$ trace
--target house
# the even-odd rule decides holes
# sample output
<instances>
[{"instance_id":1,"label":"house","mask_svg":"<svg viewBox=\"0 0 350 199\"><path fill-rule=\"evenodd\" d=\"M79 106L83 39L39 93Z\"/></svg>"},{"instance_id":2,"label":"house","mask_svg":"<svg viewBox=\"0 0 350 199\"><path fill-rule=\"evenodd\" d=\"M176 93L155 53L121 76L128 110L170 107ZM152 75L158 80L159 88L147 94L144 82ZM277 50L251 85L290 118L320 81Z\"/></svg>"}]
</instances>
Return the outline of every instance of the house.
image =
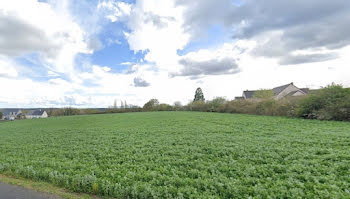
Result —
<instances>
[{"instance_id":1,"label":"house","mask_svg":"<svg viewBox=\"0 0 350 199\"><path fill-rule=\"evenodd\" d=\"M28 119L41 118L47 118L48 116L47 112L45 110L39 109L38 110L34 110L30 111L26 114L26 118Z\"/></svg>"},{"instance_id":2,"label":"house","mask_svg":"<svg viewBox=\"0 0 350 199\"><path fill-rule=\"evenodd\" d=\"M274 98L277 100L287 97L294 96L298 96L305 95L309 93L309 89L307 88L299 88L294 85L293 82L292 83L285 85L273 88L272 91L274 95ZM250 99L254 98L254 94L259 90L246 90L245 92L244 90L242 97L237 97L237 99Z\"/></svg>"},{"instance_id":3,"label":"house","mask_svg":"<svg viewBox=\"0 0 350 199\"><path fill-rule=\"evenodd\" d=\"M24 118L24 113L23 115L22 110L18 109L4 109L3 111L2 109L3 117L2 119L7 120L14 120L18 118Z\"/></svg>"}]
</instances>

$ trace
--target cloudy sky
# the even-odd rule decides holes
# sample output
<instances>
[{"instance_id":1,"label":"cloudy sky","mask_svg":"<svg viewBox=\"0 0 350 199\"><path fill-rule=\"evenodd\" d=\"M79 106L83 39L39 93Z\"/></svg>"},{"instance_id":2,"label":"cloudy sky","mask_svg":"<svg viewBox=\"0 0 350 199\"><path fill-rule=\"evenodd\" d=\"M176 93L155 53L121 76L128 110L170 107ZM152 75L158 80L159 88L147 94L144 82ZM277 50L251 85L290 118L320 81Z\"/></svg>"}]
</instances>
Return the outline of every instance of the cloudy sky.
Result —
<instances>
[{"instance_id":1,"label":"cloudy sky","mask_svg":"<svg viewBox=\"0 0 350 199\"><path fill-rule=\"evenodd\" d=\"M242 94L242 90L269 88L293 82L300 87L318 88L334 82L350 87L350 0L295 0L291 1L259 0L123 0L0 0L0 107L107 107L113 104L113 100L125 100L129 104L142 105L152 98L157 98L162 102L171 104L176 101L186 103L193 98L195 89L200 86L203 90L206 100L221 96L231 99Z\"/></svg>"}]
</instances>

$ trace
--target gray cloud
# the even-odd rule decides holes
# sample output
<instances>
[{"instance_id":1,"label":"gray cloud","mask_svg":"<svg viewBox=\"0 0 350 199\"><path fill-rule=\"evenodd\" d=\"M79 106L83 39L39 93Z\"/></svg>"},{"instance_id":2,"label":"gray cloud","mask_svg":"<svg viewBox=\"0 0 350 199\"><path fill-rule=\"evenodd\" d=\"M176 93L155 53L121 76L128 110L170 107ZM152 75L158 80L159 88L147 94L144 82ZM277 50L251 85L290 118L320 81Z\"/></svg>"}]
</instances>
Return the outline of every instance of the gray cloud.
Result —
<instances>
[{"instance_id":1,"label":"gray cloud","mask_svg":"<svg viewBox=\"0 0 350 199\"><path fill-rule=\"evenodd\" d=\"M204 61L196 61L189 58L182 58L179 62L183 67L183 69L179 72L181 73L172 74L172 76L189 76L194 79L205 75L215 75L232 74L240 72L240 71L237 64L235 59L228 57L227 58L219 59L212 59Z\"/></svg>"},{"instance_id":2,"label":"gray cloud","mask_svg":"<svg viewBox=\"0 0 350 199\"><path fill-rule=\"evenodd\" d=\"M45 34L44 32L39 29L12 15L5 15L2 13L0 13L0 54L11 56L15 56L20 55L24 53L36 51L38 52L42 52L51 57L55 55L59 47L52 43Z\"/></svg>"},{"instance_id":3,"label":"gray cloud","mask_svg":"<svg viewBox=\"0 0 350 199\"><path fill-rule=\"evenodd\" d=\"M279 63L282 65L295 65L299 64L317 62L321 62L330 60L335 59L339 56L338 55L334 53L330 53L326 54L317 54L299 55L287 55L280 59Z\"/></svg>"},{"instance_id":4,"label":"gray cloud","mask_svg":"<svg viewBox=\"0 0 350 199\"><path fill-rule=\"evenodd\" d=\"M134 80L134 86L137 87L149 87L150 85L150 83L149 83L145 80L139 77L135 77Z\"/></svg>"},{"instance_id":5,"label":"gray cloud","mask_svg":"<svg viewBox=\"0 0 350 199\"><path fill-rule=\"evenodd\" d=\"M101 42L98 38L92 38L88 40L87 45L88 48L94 51L99 50L103 48L103 44Z\"/></svg>"},{"instance_id":6,"label":"gray cloud","mask_svg":"<svg viewBox=\"0 0 350 199\"><path fill-rule=\"evenodd\" d=\"M234 30L233 37L237 39L255 39L259 36L263 36L264 38L269 40L265 43L260 43L256 50L252 53L257 56L273 57L279 59L281 63L291 59L290 52L298 50L310 50L322 48L335 50L350 45L350 1L346 0L335 0L331 1L325 0L302 0L286 1L266 0L262 1L258 0L245 0L242 5L236 5L230 0L220 0L214 1L210 0L196 1L177 0L177 4L185 6L188 8L185 27L191 27L196 30L191 30L193 34L200 32L214 24L221 24L226 28ZM304 56L303 59L297 58L295 62L303 60L306 62L313 62L324 61L324 59L315 59L315 56ZM268 35L273 31L281 31L282 35Z\"/></svg>"},{"instance_id":7,"label":"gray cloud","mask_svg":"<svg viewBox=\"0 0 350 199\"><path fill-rule=\"evenodd\" d=\"M344 0L335 0L331 1L323 0L310 0L306 1L302 0L286 1L264 0L266 1L252 0L247 0L242 6L236 8L236 12L231 14L232 19L239 19L240 23L243 19L246 25L240 27L240 31L237 36L248 38L269 30L281 30L289 29L294 32L288 32L289 36L293 36L300 28L307 29L307 32L316 32L326 34L330 31L326 29L325 25L330 25L335 28L340 28L343 26L342 21L346 20L349 16L350 1ZM322 25L319 27L316 25Z\"/></svg>"},{"instance_id":8,"label":"gray cloud","mask_svg":"<svg viewBox=\"0 0 350 199\"><path fill-rule=\"evenodd\" d=\"M168 22L171 21L173 21L176 20L172 17L164 17L157 15L156 15L152 13L148 12L144 14L146 24L147 23L153 23L153 25L154 25L158 28L160 28L158 29L164 28L168 26Z\"/></svg>"},{"instance_id":9,"label":"gray cloud","mask_svg":"<svg viewBox=\"0 0 350 199\"><path fill-rule=\"evenodd\" d=\"M6 73L4 73L0 72L0 78L14 78L14 77Z\"/></svg>"},{"instance_id":10,"label":"gray cloud","mask_svg":"<svg viewBox=\"0 0 350 199\"><path fill-rule=\"evenodd\" d=\"M234 19L231 15L236 11L237 7L232 0L214 0L216 1L210 0L193 1L185 0L176 0L176 5L184 6L188 9L185 13L185 20L186 18L185 28L187 31L192 33L195 37L199 35L203 35L211 25L222 24L226 26L230 26L234 23L238 23L240 18Z\"/></svg>"}]
</instances>

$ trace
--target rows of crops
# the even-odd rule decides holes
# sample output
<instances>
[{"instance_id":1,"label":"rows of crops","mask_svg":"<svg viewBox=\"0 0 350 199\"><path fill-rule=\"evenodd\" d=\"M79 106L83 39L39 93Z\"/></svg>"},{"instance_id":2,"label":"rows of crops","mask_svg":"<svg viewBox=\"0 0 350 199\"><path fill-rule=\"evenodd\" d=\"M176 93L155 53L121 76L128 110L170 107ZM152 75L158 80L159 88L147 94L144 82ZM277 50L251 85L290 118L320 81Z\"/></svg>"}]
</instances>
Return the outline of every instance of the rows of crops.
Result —
<instances>
[{"instance_id":1,"label":"rows of crops","mask_svg":"<svg viewBox=\"0 0 350 199\"><path fill-rule=\"evenodd\" d=\"M0 124L0 173L10 173L32 179L47 182L76 191L123 198L246 198L251 197L270 198L343 198L350 197L350 123L314 121L273 117L191 112L156 112L152 113L139 113L81 116L19 121Z\"/></svg>"}]
</instances>

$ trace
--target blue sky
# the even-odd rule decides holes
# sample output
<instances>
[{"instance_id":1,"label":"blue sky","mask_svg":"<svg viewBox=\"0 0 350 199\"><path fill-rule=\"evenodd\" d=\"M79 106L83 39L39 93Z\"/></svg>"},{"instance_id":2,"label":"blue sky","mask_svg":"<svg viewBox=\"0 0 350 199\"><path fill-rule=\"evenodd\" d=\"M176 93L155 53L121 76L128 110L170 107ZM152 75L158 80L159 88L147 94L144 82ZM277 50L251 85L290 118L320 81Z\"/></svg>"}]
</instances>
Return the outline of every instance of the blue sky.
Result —
<instances>
[{"instance_id":1,"label":"blue sky","mask_svg":"<svg viewBox=\"0 0 350 199\"><path fill-rule=\"evenodd\" d=\"M293 82L300 87L318 88L334 82L350 86L348 59L350 40L350 4L340 0L331 1L319 0L285 2L249 0L208 0L194 1L172 0L94 0L41 0L6 0L0 2L0 81L1 87L0 108L15 107L62 107L66 106L85 107L107 107L113 104L114 100L122 101L141 106L151 98L157 98L162 102L170 104L178 100L184 104L190 101L196 88L201 86L207 99L221 96L231 99L242 94L242 90L269 88Z\"/></svg>"}]
</instances>

